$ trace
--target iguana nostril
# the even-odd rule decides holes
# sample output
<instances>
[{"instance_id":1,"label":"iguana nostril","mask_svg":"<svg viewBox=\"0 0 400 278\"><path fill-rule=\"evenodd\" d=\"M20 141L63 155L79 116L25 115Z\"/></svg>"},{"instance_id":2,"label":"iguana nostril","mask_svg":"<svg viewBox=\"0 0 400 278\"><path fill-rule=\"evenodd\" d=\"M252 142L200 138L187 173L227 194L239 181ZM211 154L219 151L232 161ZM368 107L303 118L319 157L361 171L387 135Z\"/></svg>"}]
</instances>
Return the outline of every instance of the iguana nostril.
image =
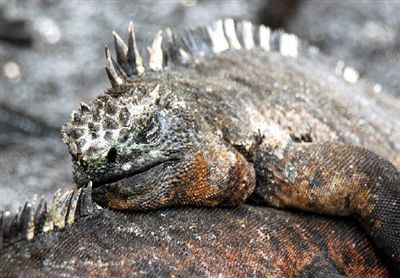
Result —
<instances>
[{"instance_id":1,"label":"iguana nostril","mask_svg":"<svg viewBox=\"0 0 400 278\"><path fill-rule=\"evenodd\" d=\"M114 163L116 160L117 156L117 152L116 147L115 149L114 147L110 149L107 155L107 161L110 163Z\"/></svg>"}]
</instances>

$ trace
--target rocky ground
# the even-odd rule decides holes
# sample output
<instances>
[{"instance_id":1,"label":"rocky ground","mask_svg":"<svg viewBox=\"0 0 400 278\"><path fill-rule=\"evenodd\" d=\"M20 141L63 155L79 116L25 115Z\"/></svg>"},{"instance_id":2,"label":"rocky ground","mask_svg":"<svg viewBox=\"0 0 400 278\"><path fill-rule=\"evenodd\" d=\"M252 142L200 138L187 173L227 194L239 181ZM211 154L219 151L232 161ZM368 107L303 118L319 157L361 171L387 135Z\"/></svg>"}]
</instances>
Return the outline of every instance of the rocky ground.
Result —
<instances>
[{"instance_id":1,"label":"rocky ground","mask_svg":"<svg viewBox=\"0 0 400 278\"><path fill-rule=\"evenodd\" d=\"M112 45L111 30L126 36L128 23L131 19L135 25L138 42L143 52L157 31L168 26L179 29L189 25L206 24L218 18L231 17L238 19L245 19L290 31L318 46L323 52L343 60L360 71L361 76L369 78L380 84L381 92L400 96L400 22L396 13L400 7L400 2L373 3L369 2L321 2L292 0L284 1L198 1L194 0L178 1L155 1L151 3L120 1L95 2L79 1L63 2L47 0L17 1L1 1L0 17L0 209L16 210L24 201L44 196L48 199L57 188L66 188L72 186L72 169L67 149L61 141L58 131L63 123L68 120L71 112L82 101L90 100L109 86L104 69L104 44Z\"/></svg>"}]
</instances>

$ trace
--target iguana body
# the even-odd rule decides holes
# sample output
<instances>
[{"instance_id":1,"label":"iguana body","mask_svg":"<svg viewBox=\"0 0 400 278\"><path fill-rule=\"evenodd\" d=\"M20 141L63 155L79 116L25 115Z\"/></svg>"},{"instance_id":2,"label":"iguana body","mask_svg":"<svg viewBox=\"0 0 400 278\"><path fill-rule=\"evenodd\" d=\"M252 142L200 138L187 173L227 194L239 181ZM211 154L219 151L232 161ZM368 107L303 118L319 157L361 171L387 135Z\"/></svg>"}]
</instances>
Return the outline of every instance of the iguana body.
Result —
<instances>
[{"instance_id":1,"label":"iguana body","mask_svg":"<svg viewBox=\"0 0 400 278\"><path fill-rule=\"evenodd\" d=\"M400 261L400 176L398 171L400 159L398 111L395 104L369 104L367 108L357 103L363 98L363 85L350 86L336 76L325 74L326 70L321 64L323 60L312 54L312 49L300 45L294 36L254 26L247 22L234 24L230 19L207 28L198 28L176 36L167 32L164 42L159 34L150 49L149 68L154 71L145 71L137 50L131 25L128 47L115 34L117 61L113 60L106 48L108 63L107 69L113 88L88 105L82 104L80 110L73 114L73 120L63 128L64 140L69 146L74 162L76 181L79 187L93 181L93 199L101 205L119 210L147 210L179 205L216 206L233 206L247 201L283 208L295 208L324 214L349 215L357 218L383 255L379 259L372 244L350 223L265 208L244 206L216 211L227 223L224 231L241 252L221 259L226 266L222 272L233 273L241 267L230 264L230 260L245 264L244 269L285 276L311 274L386 275L388 264L395 272ZM217 251L226 241L192 243L185 235L173 234L171 248L159 259L154 259L155 268L142 268L155 274L170 267L172 272L195 269L218 274L214 269L221 264ZM111 243L98 249L84 240L91 255L91 247L99 251L100 260L111 265L121 263L121 256L139 263L137 257L145 247L113 234L106 237ZM82 228L70 227L54 239L65 245L86 226L93 228L92 220L114 225L113 218L124 227L140 219L140 214L126 215L106 210L82 222ZM187 232L188 237L209 237L213 226L222 223L208 210L182 208L165 212L172 217L181 212L183 218L175 226L182 227L188 226L196 215L209 215L198 219L206 228ZM214 251L215 255L207 255L203 265L191 265L181 241L189 248L188 254L204 255ZM152 239L148 242L149 256L159 254L164 247ZM250 244L252 237L263 225L268 227L265 237L259 234L254 246ZM152 223L157 226L162 216L160 211L143 217L155 217ZM153 226L146 226L143 235L151 238ZM72 248L73 258L88 254ZM239 228L240 219L236 214L242 215L244 227L251 227L246 231ZM103 223L95 234L107 234ZM38 246L34 243L27 247L29 255ZM234 218L233 231L229 231L230 216ZM129 251L120 253L118 246L126 246ZM167 262L183 262L174 268L172 263L165 266ZM49 268L59 268L59 264L53 261ZM109 266L117 271L131 268ZM92 241L94 234L88 233L87 240ZM337 240L337 247L328 246ZM275 244L282 244L278 253ZM113 255L102 257L105 251ZM286 260L293 261L293 266L289 266ZM380 157L388 158L395 166ZM103 269L95 265L93 269Z\"/></svg>"}]
</instances>

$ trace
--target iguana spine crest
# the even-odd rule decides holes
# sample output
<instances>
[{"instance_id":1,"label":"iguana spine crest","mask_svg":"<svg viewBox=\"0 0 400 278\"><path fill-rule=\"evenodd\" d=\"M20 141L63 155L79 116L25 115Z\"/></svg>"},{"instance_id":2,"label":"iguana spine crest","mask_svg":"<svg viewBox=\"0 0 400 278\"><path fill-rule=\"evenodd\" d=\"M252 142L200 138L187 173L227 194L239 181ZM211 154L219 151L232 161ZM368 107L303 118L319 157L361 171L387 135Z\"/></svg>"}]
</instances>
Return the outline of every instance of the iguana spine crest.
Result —
<instances>
[{"instance_id":1,"label":"iguana spine crest","mask_svg":"<svg viewBox=\"0 0 400 278\"><path fill-rule=\"evenodd\" d=\"M142 74L147 70L154 71L160 71L167 67L175 65L186 65L207 54L217 54L230 49L241 49L250 50L254 48L260 48L268 52L279 52L282 56L295 57L318 54L319 50L315 46L310 46L305 42L301 41L296 35L284 32L280 30L274 31L263 25L255 25L248 21L235 21L230 18L218 20L207 26L200 26L192 28L188 28L181 32L177 33L168 28L163 31L159 31L154 38L151 46L147 47L149 54L148 60L144 63L137 47L134 30L132 21L128 28L128 47L116 32L113 32L116 61L112 57L110 51L107 46L105 47L106 59L107 60L106 71L112 86L114 88L123 84L130 79ZM350 67L345 65L343 61L339 61L341 66L339 70L336 65L336 73L343 76L348 83L355 83L358 79L359 75L357 71ZM347 77L350 71L352 78Z\"/></svg>"},{"instance_id":2,"label":"iguana spine crest","mask_svg":"<svg viewBox=\"0 0 400 278\"><path fill-rule=\"evenodd\" d=\"M92 197L92 186L90 182L87 187L74 190L68 190L63 193L59 190L54 194L52 202L48 206L48 203L42 199L35 209L34 205L27 202L14 216L8 211L2 211L0 217L0 250L17 241L26 239L30 240L36 235L41 233L63 228L74 223L78 219L92 214L102 208L93 202Z\"/></svg>"}]
</instances>

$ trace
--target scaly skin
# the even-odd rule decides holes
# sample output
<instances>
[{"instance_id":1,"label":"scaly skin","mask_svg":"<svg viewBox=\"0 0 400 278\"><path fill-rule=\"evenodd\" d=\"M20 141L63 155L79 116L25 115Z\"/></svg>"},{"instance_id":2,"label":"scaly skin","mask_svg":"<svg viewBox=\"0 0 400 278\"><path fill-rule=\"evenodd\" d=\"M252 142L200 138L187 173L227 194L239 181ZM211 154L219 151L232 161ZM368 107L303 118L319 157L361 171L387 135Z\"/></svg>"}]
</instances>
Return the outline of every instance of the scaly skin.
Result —
<instances>
[{"instance_id":1,"label":"scaly skin","mask_svg":"<svg viewBox=\"0 0 400 278\"><path fill-rule=\"evenodd\" d=\"M188 277L218 276L231 277L389 277L389 270L366 236L354 222L302 213L282 211L271 208L244 205L232 208L195 208L185 207L152 211L147 213L124 213L105 209L62 230L41 234L29 242L25 241L16 243L0 255L0 271L3 277L54 277L134 277L138 276L165 277L181 276Z\"/></svg>"}]
</instances>

